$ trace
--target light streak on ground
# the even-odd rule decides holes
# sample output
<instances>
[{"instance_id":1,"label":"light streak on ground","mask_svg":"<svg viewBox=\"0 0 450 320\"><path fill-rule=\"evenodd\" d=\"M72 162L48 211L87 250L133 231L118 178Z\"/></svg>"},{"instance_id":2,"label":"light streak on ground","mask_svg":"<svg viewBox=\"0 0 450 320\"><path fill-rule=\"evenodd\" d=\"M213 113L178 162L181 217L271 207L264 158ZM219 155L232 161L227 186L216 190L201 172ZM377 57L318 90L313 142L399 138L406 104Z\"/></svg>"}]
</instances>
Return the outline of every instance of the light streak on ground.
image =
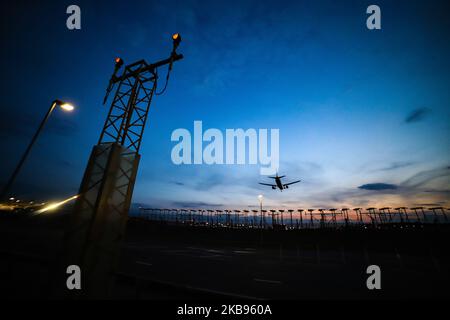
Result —
<instances>
[{"instance_id":1,"label":"light streak on ground","mask_svg":"<svg viewBox=\"0 0 450 320\"><path fill-rule=\"evenodd\" d=\"M51 203L43 208L37 211L36 210L36 214L41 214L49 211L54 210L76 199L80 196L78 195L76 195L64 200L57 203Z\"/></svg>"},{"instance_id":2,"label":"light streak on ground","mask_svg":"<svg viewBox=\"0 0 450 320\"><path fill-rule=\"evenodd\" d=\"M5 211L13 211L15 208L15 206L3 204L0 204L0 210Z\"/></svg>"}]
</instances>

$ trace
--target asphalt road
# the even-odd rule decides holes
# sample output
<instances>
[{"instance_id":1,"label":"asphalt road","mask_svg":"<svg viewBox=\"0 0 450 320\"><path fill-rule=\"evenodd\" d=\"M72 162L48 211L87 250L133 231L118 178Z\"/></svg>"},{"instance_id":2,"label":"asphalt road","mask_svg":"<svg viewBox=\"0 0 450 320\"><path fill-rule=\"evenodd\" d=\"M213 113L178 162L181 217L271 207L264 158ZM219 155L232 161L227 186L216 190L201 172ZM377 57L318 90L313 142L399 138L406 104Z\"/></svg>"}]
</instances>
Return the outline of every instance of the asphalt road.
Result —
<instances>
[{"instance_id":1,"label":"asphalt road","mask_svg":"<svg viewBox=\"0 0 450 320\"><path fill-rule=\"evenodd\" d=\"M232 246L220 247L205 244L193 246L173 243L160 244L151 241L146 243L140 242L136 243L128 242L123 246L120 273L176 287L185 287L197 291L225 296L233 298L270 299L355 299L424 298L441 297L448 280L443 281L447 276L436 261L428 257L415 257L396 254L370 254L366 252L326 251L316 248L312 250L303 250L299 248L264 248ZM380 265L382 273L382 289L378 291L368 290L366 284L367 277L366 268L373 264ZM139 292L140 298L159 298L150 290ZM170 293L158 297L162 299L172 298ZM180 297L174 294L173 298Z\"/></svg>"},{"instance_id":2,"label":"asphalt road","mask_svg":"<svg viewBox=\"0 0 450 320\"><path fill-rule=\"evenodd\" d=\"M436 256L425 250L419 250L406 239L400 250L388 240L388 246L383 245L382 250L363 250L358 237L350 234L349 241L340 243L335 233L302 233L278 242L279 234L267 232L264 245L259 242L259 232L190 229L182 227L173 229L162 226L149 226L140 223L129 225L126 238L122 246L118 275L113 297L131 299L209 299L238 298L263 299L367 299L449 298L449 251L442 251ZM49 293L49 280L52 275L52 267L61 251L62 230L60 221L3 221L0 225L0 293L10 298L46 298ZM369 291L366 286L366 268L372 264L380 266L382 290ZM442 243L440 247L446 249L446 231L433 243ZM407 234L396 237L398 242ZM378 235L373 242L378 242Z\"/></svg>"}]
</instances>

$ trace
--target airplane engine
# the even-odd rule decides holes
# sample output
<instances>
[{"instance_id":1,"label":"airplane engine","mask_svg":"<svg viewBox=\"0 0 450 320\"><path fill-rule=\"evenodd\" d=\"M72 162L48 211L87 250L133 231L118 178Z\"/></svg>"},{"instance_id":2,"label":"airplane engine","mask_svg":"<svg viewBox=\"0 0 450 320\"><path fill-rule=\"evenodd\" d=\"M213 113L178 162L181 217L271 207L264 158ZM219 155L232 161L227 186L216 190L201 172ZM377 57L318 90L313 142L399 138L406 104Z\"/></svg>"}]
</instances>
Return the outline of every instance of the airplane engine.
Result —
<instances>
[{"instance_id":1,"label":"airplane engine","mask_svg":"<svg viewBox=\"0 0 450 320\"><path fill-rule=\"evenodd\" d=\"M274 190L277 188L274 186L271 188Z\"/></svg>"},{"instance_id":2,"label":"airplane engine","mask_svg":"<svg viewBox=\"0 0 450 320\"><path fill-rule=\"evenodd\" d=\"M286 184L285 189L289 189L289 185L288 187Z\"/></svg>"}]
</instances>

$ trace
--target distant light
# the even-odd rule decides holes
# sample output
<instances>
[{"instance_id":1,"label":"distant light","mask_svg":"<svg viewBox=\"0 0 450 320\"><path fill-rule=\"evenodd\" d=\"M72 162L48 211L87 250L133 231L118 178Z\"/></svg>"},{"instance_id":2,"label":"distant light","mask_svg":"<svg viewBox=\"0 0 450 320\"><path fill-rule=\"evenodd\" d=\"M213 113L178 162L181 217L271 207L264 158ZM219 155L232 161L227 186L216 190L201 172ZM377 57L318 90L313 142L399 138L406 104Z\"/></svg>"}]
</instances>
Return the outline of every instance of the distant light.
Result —
<instances>
[{"instance_id":1,"label":"distant light","mask_svg":"<svg viewBox=\"0 0 450 320\"><path fill-rule=\"evenodd\" d=\"M67 203L76 199L80 196L77 195L57 203L52 203L40 210L36 211L37 214L39 214L56 209L62 206Z\"/></svg>"},{"instance_id":2,"label":"distant light","mask_svg":"<svg viewBox=\"0 0 450 320\"><path fill-rule=\"evenodd\" d=\"M264 197L262 196L264 195L260 195L259 194L258 199L262 201Z\"/></svg>"},{"instance_id":3,"label":"distant light","mask_svg":"<svg viewBox=\"0 0 450 320\"><path fill-rule=\"evenodd\" d=\"M9 198L10 201L14 201L15 199L16 198L13 197Z\"/></svg>"},{"instance_id":4,"label":"distant light","mask_svg":"<svg viewBox=\"0 0 450 320\"><path fill-rule=\"evenodd\" d=\"M57 99L54 101L54 105L57 106L61 107L64 111L72 111L74 110L74 106L71 104L67 102Z\"/></svg>"},{"instance_id":5,"label":"distant light","mask_svg":"<svg viewBox=\"0 0 450 320\"><path fill-rule=\"evenodd\" d=\"M63 103L65 104L61 104L60 107L64 110L70 112L74 110L74 106L68 103Z\"/></svg>"},{"instance_id":6,"label":"distant light","mask_svg":"<svg viewBox=\"0 0 450 320\"><path fill-rule=\"evenodd\" d=\"M118 56L115 60L116 68L117 70L121 68L124 63L124 61L119 57Z\"/></svg>"},{"instance_id":7,"label":"distant light","mask_svg":"<svg viewBox=\"0 0 450 320\"><path fill-rule=\"evenodd\" d=\"M20 203L21 201L20 200L16 200L16 203Z\"/></svg>"},{"instance_id":8,"label":"distant light","mask_svg":"<svg viewBox=\"0 0 450 320\"><path fill-rule=\"evenodd\" d=\"M173 42L173 47L174 53L175 51L178 47L182 40L180 35L181 34L177 33L172 36Z\"/></svg>"}]
</instances>

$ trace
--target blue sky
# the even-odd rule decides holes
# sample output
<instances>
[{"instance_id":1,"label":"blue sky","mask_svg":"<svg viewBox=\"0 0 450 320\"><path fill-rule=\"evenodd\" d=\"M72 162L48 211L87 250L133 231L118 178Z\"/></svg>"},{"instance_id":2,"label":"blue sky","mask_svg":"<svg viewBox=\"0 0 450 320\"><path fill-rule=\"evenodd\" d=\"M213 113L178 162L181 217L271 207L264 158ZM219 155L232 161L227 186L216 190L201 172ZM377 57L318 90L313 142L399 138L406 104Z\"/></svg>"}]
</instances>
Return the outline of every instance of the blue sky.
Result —
<instances>
[{"instance_id":1,"label":"blue sky","mask_svg":"<svg viewBox=\"0 0 450 320\"><path fill-rule=\"evenodd\" d=\"M78 108L72 115L55 112L27 163L14 189L18 195L27 198L65 198L76 193L92 146L96 144L108 110L101 102L117 55L129 63L142 58L152 61L167 57L171 48L171 33L180 32L184 40L179 49L186 59L176 64L166 95L154 98L141 150L142 157L133 202L158 207L257 206L257 194L264 194L268 206L302 207L450 205L450 89L450 52L448 6L444 1L376 1L382 11L382 31L369 31L366 27L366 8L372 1L215 1L78 1L82 14L82 31L70 31L65 27L66 7L74 3L66 1L48 1L43 3L11 2L8 11L2 12L2 98L0 102L0 146L3 151L1 181L5 181L51 101L58 97L73 102ZM170 157L174 143L169 140L174 129L183 128L192 129L195 120L202 120L204 128L217 128L224 131L229 128L275 128L280 130L280 174L288 174L287 181L301 179L302 183L282 193L271 190L257 184L268 180L259 175L259 166L174 166Z\"/></svg>"}]
</instances>

